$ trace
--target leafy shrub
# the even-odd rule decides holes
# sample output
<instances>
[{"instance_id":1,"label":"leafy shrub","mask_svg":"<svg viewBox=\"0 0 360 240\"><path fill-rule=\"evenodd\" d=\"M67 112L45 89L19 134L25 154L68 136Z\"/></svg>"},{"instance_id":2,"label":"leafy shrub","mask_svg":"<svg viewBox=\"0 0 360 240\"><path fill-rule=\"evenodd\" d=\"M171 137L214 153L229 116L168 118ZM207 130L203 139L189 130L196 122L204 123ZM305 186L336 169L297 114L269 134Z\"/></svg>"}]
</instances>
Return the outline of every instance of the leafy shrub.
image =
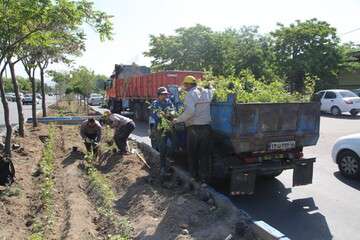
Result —
<instances>
[{"instance_id":1,"label":"leafy shrub","mask_svg":"<svg viewBox=\"0 0 360 240\"><path fill-rule=\"evenodd\" d=\"M204 81L203 80L200 85L206 88L211 86L215 88L214 95L214 101L225 102L230 94L235 94L237 103L277 103L300 102L308 101L308 96L314 87L314 79L309 76L307 84L307 91L305 95L298 93L291 93L287 91L285 83L278 78L275 78L268 82L263 80L261 81L255 78L255 76L248 70L242 70L239 77L233 76L226 77L222 76L214 76L208 72L205 74Z\"/></svg>"}]
</instances>

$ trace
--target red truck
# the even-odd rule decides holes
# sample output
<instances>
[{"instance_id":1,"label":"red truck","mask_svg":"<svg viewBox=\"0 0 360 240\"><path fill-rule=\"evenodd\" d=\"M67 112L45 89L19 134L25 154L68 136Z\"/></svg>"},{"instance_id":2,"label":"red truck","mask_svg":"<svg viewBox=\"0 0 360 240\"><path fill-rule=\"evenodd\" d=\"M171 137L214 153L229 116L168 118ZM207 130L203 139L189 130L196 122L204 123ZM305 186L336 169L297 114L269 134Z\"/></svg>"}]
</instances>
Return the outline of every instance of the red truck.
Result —
<instances>
[{"instance_id":1,"label":"red truck","mask_svg":"<svg viewBox=\"0 0 360 240\"><path fill-rule=\"evenodd\" d=\"M168 87L171 86L180 86L185 76L192 75L198 79L202 79L203 75L203 72L197 71L168 71L170 70L153 73L146 73L147 70L139 71L133 71L130 73L124 74L122 73L123 69L118 70L116 66L114 73L106 84L106 100L111 111L116 112L120 112L125 110L129 110L135 114L135 118L141 120L147 120L148 116L147 105L146 103L151 101L157 98L157 89L162 86Z\"/></svg>"}]
</instances>

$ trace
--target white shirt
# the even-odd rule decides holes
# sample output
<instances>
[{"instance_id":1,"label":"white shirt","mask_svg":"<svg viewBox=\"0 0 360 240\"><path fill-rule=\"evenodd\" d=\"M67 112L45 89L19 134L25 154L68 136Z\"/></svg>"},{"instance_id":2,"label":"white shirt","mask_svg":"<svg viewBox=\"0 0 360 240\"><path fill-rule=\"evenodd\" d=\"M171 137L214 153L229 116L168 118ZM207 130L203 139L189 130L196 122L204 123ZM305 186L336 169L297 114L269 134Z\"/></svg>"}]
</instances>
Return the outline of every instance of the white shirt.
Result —
<instances>
[{"instance_id":1,"label":"white shirt","mask_svg":"<svg viewBox=\"0 0 360 240\"><path fill-rule=\"evenodd\" d=\"M117 114L113 113L115 114L111 114L109 118L111 123L111 127L115 128L119 128L125 125L130 122L132 122L132 119L125 117L121 115Z\"/></svg>"},{"instance_id":2,"label":"white shirt","mask_svg":"<svg viewBox=\"0 0 360 240\"><path fill-rule=\"evenodd\" d=\"M184 102L184 107L185 111L176 119L176 122L185 122L185 126L200 125L205 125L210 124L211 120L210 111L210 105L212 100L213 94L213 89L207 89L196 87L194 87L186 94Z\"/></svg>"}]
</instances>

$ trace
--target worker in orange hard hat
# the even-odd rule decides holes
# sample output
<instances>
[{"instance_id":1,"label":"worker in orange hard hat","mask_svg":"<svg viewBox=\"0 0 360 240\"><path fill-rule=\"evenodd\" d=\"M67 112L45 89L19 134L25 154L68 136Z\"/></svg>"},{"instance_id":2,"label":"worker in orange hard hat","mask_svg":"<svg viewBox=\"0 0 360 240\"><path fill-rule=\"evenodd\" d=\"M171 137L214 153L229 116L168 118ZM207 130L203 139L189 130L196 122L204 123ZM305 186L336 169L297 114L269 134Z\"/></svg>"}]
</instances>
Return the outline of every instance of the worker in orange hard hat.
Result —
<instances>
[{"instance_id":1,"label":"worker in orange hard hat","mask_svg":"<svg viewBox=\"0 0 360 240\"><path fill-rule=\"evenodd\" d=\"M210 169L210 153L209 149L211 142L211 131L210 124L211 120L210 113L210 105L213 95L213 89L205 89L197 86L197 79L193 76L189 75L184 78L183 83L184 87L187 92L184 102L184 111L178 118L174 119L173 123L185 123L187 135L187 147L189 171L193 177L202 181L205 182L209 179Z\"/></svg>"}]
</instances>

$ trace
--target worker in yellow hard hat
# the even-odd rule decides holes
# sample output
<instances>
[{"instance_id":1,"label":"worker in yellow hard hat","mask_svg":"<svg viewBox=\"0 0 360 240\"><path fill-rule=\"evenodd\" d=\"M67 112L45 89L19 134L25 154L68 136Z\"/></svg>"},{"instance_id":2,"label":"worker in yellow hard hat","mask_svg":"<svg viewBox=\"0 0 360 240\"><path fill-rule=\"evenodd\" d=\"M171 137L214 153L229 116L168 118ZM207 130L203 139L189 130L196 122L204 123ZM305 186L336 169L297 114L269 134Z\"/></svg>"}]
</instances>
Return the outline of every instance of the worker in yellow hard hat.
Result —
<instances>
[{"instance_id":1,"label":"worker in yellow hard hat","mask_svg":"<svg viewBox=\"0 0 360 240\"><path fill-rule=\"evenodd\" d=\"M210 113L210 105L213 94L213 89L205 89L197 86L197 79L193 76L189 75L184 78L183 85L187 93L184 102L184 111L178 118L174 119L173 123L185 123L187 135L187 145L188 165L191 175L195 178L205 182L209 180L210 168L210 157L211 131L210 124L211 120Z\"/></svg>"},{"instance_id":2,"label":"worker in yellow hard hat","mask_svg":"<svg viewBox=\"0 0 360 240\"><path fill-rule=\"evenodd\" d=\"M189 75L185 77L183 81L183 84L184 86L189 85L193 85L195 84L196 86L197 81L195 77L191 75Z\"/></svg>"}]
</instances>

